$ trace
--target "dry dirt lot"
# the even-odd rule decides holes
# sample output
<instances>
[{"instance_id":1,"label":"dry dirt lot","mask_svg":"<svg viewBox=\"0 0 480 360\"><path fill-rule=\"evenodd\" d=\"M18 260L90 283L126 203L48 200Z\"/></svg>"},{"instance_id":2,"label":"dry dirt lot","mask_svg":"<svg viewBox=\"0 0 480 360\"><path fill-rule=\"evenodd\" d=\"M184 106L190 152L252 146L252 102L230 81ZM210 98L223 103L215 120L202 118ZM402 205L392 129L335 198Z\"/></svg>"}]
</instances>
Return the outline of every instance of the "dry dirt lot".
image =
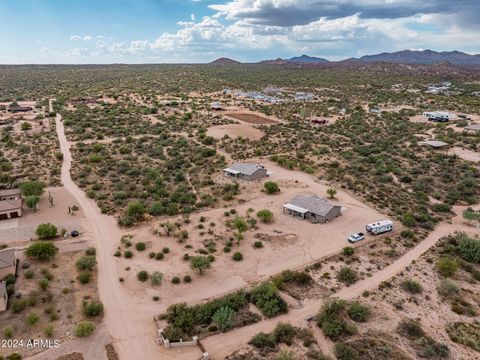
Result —
<instances>
[{"instance_id":1,"label":"dry dirt lot","mask_svg":"<svg viewBox=\"0 0 480 360\"><path fill-rule=\"evenodd\" d=\"M236 112L232 113L232 112L222 114L226 117L229 118L236 120L238 120L251 124L255 124L264 125L273 124L277 123L277 120L275 120L262 114L251 112L244 111L240 112Z\"/></svg>"},{"instance_id":2,"label":"dry dirt lot","mask_svg":"<svg viewBox=\"0 0 480 360\"><path fill-rule=\"evenodd\" d=\"M207 131L207 135L211 136L217 139L222 139L226 135L232 138L244 137L253 140L258 140L264 135L263 131L246 124L230 124L226 125L221 125L209 127Z\"/></svg>"},{"instance_id":3,"label":"dry dirt lot","mask_svg":"<svg viewBox=\"0 0 480 360\"><path fill-rule=\"evenodd\" d=\"M457 155L459 157L464 160L475 162L480 162L480 153L471 150L465 149L458 147L454 147L450 149L449 148L449 153Z\"/></svg>"}]
</instances>

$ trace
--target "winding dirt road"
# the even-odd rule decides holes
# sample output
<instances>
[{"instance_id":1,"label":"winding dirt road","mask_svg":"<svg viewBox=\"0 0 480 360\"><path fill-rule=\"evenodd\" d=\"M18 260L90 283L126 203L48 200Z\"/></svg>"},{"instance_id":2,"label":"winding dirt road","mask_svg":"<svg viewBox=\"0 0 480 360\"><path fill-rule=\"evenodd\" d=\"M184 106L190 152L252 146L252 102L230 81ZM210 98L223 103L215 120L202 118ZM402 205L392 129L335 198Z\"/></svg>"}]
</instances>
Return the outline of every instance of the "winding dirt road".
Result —
<instances>
[{"instance_id":1,"label":"winding dirt road","mask_svg":"<svg viewBox=\"0 0 480 360\"><path fill-rule=\"evenodd\" d=\"M57 114L56 119L56 128L61 150L64 156L61 172L61 179L64 186L74 197L84 211L85 216L89 221L97 251L99 296L105 307L104 325L111 336L116 349L121 359L137 359L140 355L144 359L159 359L160 355L152 334L153 325L149 327L144 325L152 323L152 314L156 313L154 305L142 303L142 299L132 296L123 289L118 279L115 258L112 256L121 237L121 233L113 217L103 215L94 202L86 197L85 193L74 183L70 175L72 160L69 143L66 138L61 116ZM99 353L97 359L102 357Z\"/></svg>"}]
</instances>

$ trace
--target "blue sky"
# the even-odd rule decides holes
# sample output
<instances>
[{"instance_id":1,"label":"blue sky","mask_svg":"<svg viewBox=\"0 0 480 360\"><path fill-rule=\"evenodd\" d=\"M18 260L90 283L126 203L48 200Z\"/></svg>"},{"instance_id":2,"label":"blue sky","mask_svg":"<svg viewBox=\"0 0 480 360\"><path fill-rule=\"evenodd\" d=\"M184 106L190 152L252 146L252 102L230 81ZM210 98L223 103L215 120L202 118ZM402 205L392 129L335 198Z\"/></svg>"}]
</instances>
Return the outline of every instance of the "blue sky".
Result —
<instances>
[{"instance_id":1,"label":"blue sky","mask_svg":"<svg viewBox=\"0 0 480 360\"><path fill-rule=\"evenodd\" d=\"M334 60L386 51L409 49L459 50L471 53L480 53L480 0L228 0L0 0L0 63L103 63L206 62L221 56L229 57L242 61L255 61L272 58L297 56L305 53Z\"/></svg>"}]
</instances>

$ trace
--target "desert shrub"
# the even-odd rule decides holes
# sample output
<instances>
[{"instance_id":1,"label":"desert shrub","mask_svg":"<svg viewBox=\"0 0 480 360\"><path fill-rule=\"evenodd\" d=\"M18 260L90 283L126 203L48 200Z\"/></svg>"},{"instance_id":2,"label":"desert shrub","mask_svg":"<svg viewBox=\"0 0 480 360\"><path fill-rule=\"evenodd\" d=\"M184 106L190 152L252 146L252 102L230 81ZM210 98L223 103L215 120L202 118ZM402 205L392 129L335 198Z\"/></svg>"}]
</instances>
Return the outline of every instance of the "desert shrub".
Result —
<instances>
[{"instance_id":1,"label":"desert shrub","mask_svg":"<svg viewBox=\"0 0 480 360\"><path fill-rule=\"evenodd\" d=\"M87 302L89 301L84 301L83 306L83 312L85 316L89 317L93 317L98 316L102 314L104 308L102 303L101 302L93 301Z\"/></svg>"},{"instance_id":2,"label":"desert shrub","mask_svg":"<svg viewBox=\"0 0 480 360\"><path fill-rule=\"evenodd\" d=\"M288 311L286 302L282 299L278 293L277 287L271 282L264 282L250 291L250 296L252 303L256 305L262 312L266 316L270 318L278 315L282 313L286 313Z\"/></svg>"},{"instance_id":3,"label":"desert shrub","mask_svg":"<svg viewBox=\"0 0 480 360\"><path fill-rule=\"evenodd\" d=\"M226 331L230 329L234 326L235 322L235 320L236 312L229 307L225 306L220 308L214 313L212 319L218 326L222 331Z\"/></svg>"},{"instance_id":4,"label":"desert shrub","mask_svg":"<svg viewBox=\"0 0 480 360\"><path fill-rule=\"evenodd\" d=\"M180 284L181 280L179 277L176 276L172 278L171 282L174 284Z\"/></svg>"},{"instance_id":5,"label":"desert shrub","mask_svg":"<svg viewBox=\"0 0 480 360\"><path fill-rule=\"evenodd\" d=\"M32 312L33 313L28 314L26 318L26 320L29 325L33 325L37 323L40 319L40 318L37 314Z\"/></svg>"},{"instance_id":6,"label":"desert shrub","mask_svg":"<svg viewBox=\"0 0 480 360\"><path fill-rule=\"evenodd\" d=\"M355 301L355 302L350 303L347 312L348 316L353 320L359 322L365 322L367 321L369 317L371 312L369 307Z\"/></svg>"},{"instance_id":7,"label":"desert shrub","mask_svg":"<svg viewBox=\"0 0 480 360\"><path fill-rule=\"evenodd\" d=\"M139 242L135 244L135 247L137 251L144 251L146 247L146 244L142 242Z\"/></svg>"},{"instance_id":8,"label":"desert shrub","mask_svg":"<svg viewBox=\"0 0 480 360\"><path fill-rule=\"evenodd\" d=\"M421 285L417 282L413 280L409 279L403 281L401 287L406 291L412 294L416 294L421 293L423 289Z\"/></svg>"},{"instance_id":9,"label":"desert shrub","mask_svg":"<svg viewBox=\"0 0 480 360\"><path fill-rule=\"evenodd\" d=\"M143 203L139 201L136 201L129 204L127 210L127 216L135 221L142 221L144 218L146 211L145 207Z\"/></svg>"},{"instance_id":10,"label":"desert shrub","mask_svg":"<svg viewBox=\"0 0 480 360\"><path fill-rule=\"evenodd\" d=\"M58 248L50 241L39 241L32 244L26 248L25 253L28 257L37 259L43 261L49 260L53 257L58 253Z\"/></svg>"},{"instance_id":11,"label":"desert shrub","mask_svg":"<svg viewBox=\"0 0 480 360\"><path fill-rule=\"evenodd\" d=\"M151 280L151 284L154 286L161 284L163 278L163 274L159 272L156 271L152 273Z\"/></svg>"},{"instance_id":12,"label":"desert shrub","mask_svg":"<svg viewBox=\"0 0 480 360\"><path fill-rule=\"evenodd\" d=\"M339 342L335 344L334 352L338 360L354 360L358 359L357 352L353 347L347 344L342 342Z\"/></svg>"},{"instance_id":13,"label":"desert shrub","mask_svg":"<svg viewBox=\"0 0 480 360\"><path fill-rule=\"evenodd\" d=\"M35 274L33 270L29 270L25 271L24 275L25 279L29 279L33 278Z\"/></svg>"},{"instance_id":14,"label":"desert shrub","mask_svg":"<svg viewBox=\"0 0 480 360\"><path fill-rule=\"evenodd\" d=\"M457 343L464 345L473 349L480 352L480 323L477 321L470 323L462 322L458 322L447 325L446 330L451 340Z\"/></svg>"},{"instance_id":15,"label":"desert shrub","mask_svg":"<svg viewBox=\"0 0 480 360\"><path fill-rule=\"evenodd\" d=\"M257 348L261 349L268 348L273 349L276 347L276 343L272 335L261 332L252 337L248 344L250 344Z\"/></svg>"},{"instance_id":16,"label":"desert shrub","mask_svg":"<svg viewBox=\"0 0 480 360\"><path fill-rule=\"evenodd\" d=\"M284 290L286 284L293 284L301 286L309 285L313 283L312 277L307 273L303 271L297 271L285 270L279 275L274 277L272 280L277 287Z\"/></svg>"},{"instance_id":17,"label":"desert shrub","mask_svg":"<svg viewBox=\"0 0 480 360\"><path fill-rule=\"evenodd\" d=\"M10 308L13 313L18 313L22 311L26 308L28 304L28 300L26 299L20 298L18 299L13 299L10 303Z\"/></svg>"},{"instance_id":18,"label":"desert shrub","mask_svg":"<svg viewBox=\"0 0 480 360\"><path fill-rule=\"evenodd\" d=\"M183 279L183 282L185 283L189 283L193 280L192 279L190 275L185 275Z\"/></svg>"},{"instance_id":19,"label":"desert shrub","mask_svg":"<svg viewBox=\"0 0 480 360\"><path fill-rule=\"evenodd\" d=\"M35 234L41 239L49 239L54 238L57 234L57 228L55 225L48 223L44 223L46 224L39 224L37 228Z\"/></svg>"},{"instance_id":20,"label":"desert shrub","mask_svg":"<svg viewBox=\"0 0 480 360\"><path fill-rule=\"evenodd\" d=\"M458 268L458 264L456 260L454 258L450 257L442 257L437 263L437 269L440 274L445 277L449 277L453 276L456 272Z\"/></svg>"},{"instance_id":21,"label":"desert shrub","mask_svg":"<svg viewBox=\"0 0 480 360\"><path fill-rule=\"evenodd\" d=\"M458 294L459 290L460 290L458 285L452 280L448 278L444 279L442 279L438 288L438 293L442 296L446 298L448 298Z\"/></svg>"},{"instance_id":22,"label":"desert shrub","mask_svg":"<svg viewBox=\"0 0 480 360\"><path fill-rule=\"evenodd\" d=\"M284 323L280 322L276 327L273 332L273 337L276 343L284 343L290 346L293 342L295 334L295 328L291 325L287 323Z\"/></svg>"},{"instance_id":23,"label":"desert shrub","mask_svg":"<svg viewBox=\"0 0 480 360\"><path fill-rule=\"evenodd\" d=\"M76 325L75 330L75 335L78 337L87 337L91 335L95 329L95 324L89 321L81 321Z\"/></svg>"},{"instance_id":24,"label":"desert shrub","mask_svg":"<svg viewBox=\"0 0 480 360\"><path fill-rule=\"evenodd\" d=\"M89 247L85 252L86 255L89 256L95 256L96 254L96 249L93 247Z\"/></svg>"},{"instance_id":25,"label":"desert shrub","mask_svg":"<svg viewBox=\"0 0 480 360\"><path fill-rule=\"evenodd\" d=\"M356 332L356 328L352 325L346 322L343 317L343 313L347 305L346 301L334 298L330 300L323 304L319 312L316 317L316 323L322 330L326 336L334 340L339 338L344 335L352 334Z\"/></svg>"},{"instance_id":26,"label":"desert shrub","mask_svg":"<svg viewBox=\"0 0 480 360\"><path fill-rule=\"evenodd\" d=\"M422 358L435 359L441 359L448 358L450 352L448 346L444 344L439 343L428 337L423 337L415 342L415 346L417 349L417 355Z\"/></svg>"},{"instance_id":27,"label":"desert shrub","mask_svg":"<svg viewBox=\"0 0 480 360\"><path fill-rule=\"evenodd\" d=\"M356 250L352 247L344 247L342 251L343 254L347 256L353 255L355 251Z\"/></svg>"},{"instance_id":28,"label":"desert shrub","mask_svg":"<svg viewBox=\"0 0 480 360\"><path fill-rule=\"evenodd\" d=\"M84 272L80 274L79 273L78 279L81 284L86 284L90 282L91 278L91 274L88 272Z\"/></svg>"},{"instance_id":29,"label":"desert shrub","mask_svg":"<svg viewBox=\"0 0 480 360\"><path fill-rule=\"evenodd\" d=\"M254 243L254 247L258 249L261 248L263 248L263 244L262 241L255 241Z\"/></svg>"},{"instance_id":30,"label":"desert shrub","mask_svg":"<svg viewBox=\"0 0 480 360\"><path fill-rule=\"evenodd\" d=\"M410 339L418 339L424 336L425 334L419 322L412 319L405 319L407 320L402 320L399 324L397 330L400 334Z\"/></svg>"},{"instance_id":31,"label":"desert shrub","mask_svg":"<svg viewBox=\"0 0 480 360\"><path fill-rule=\"evenodd\" d=\"M337 275L337 279L342 282L348 285L350 285L354 283L358 280L358 276L357 272L353 269L349 267L342 267L338 273Z\"/></svg>"},{"instance_id":32,"label":"desert shrub","mask_svg":"<svg viewBox=\"0 0 480 360\"><path fill-rule=\"evenodd\" d=\"M272 194L276 193L280 191L280 189L277 183L272 181L266 181L268 182L264 183L264 188L268 194Z\"/></svg>"},{"instance_id":33,"label":"desert shrub","mask_svg":"<svg viewBox=\"0 0 480 360\"><path fill-rule=\"evenodd\" d=\"M264 223L271 223L273 220L273 214L270 210L266 209L264 209L257 212L257 217Z\"/></svg>"},{"instance_id":34,"label":"desert shrub","mask_svg":"<svg viewBox=\"0 0 480 360\"><path fill-rule=\"evenodd\" d=\"M144 270L140 271L137 275L137 279L142 282L146 282L144 281L148 280L149 276L148 272Z\"/></svg>"},{"instance_id":35,"label":"desert shrub","mask_svg":"<svg viewBox=\"0 0 480 360\"><path fill-rule=\"evenodd\" d=\"M128 259L128 258L132 258L133 256L133 252L129 250L126 250L124 253L124 257Z\"/></svg>"},{"instance_id":36,"label":"desert shrub","mask_svg":"<svg viewBox=\"0 0 480 360\"><path fill-rule=\"evenodd\" d=\"M235 252L232 257L233 260L237 261L241 261L243 260L243 256L241 252Z\"/></svg>"},{"instance_id":37,"label":"desert shrub","mask_svg":"<svg viewBox=\"0 0 480 360\"><path fill-rule=\"evenodd\" d=\"M77 269L80 270L87 270L92 271L96 264L96 260L94 256L84 256L77 260L76 265Z\"/></svg>"},{"instance_id":38,"label":"desert shrub","mask_svg":"<svg viewBox=\"0 0 480 360\"><path fill-rule=\"evenodd\" d=\"M480 263L480 240L476 239L466 236L462 236L459 242L458 249L460 257L465 260L469 262L476 263Z\"/></svg>"},{"instance_id":39,"label":"desert shrub","mask_svg":"<svg viewBox=\"0 0 480 360\"><path fill-rule=\"evenodd\" d=\"M198 256L191 256L189 259L191 268L198 271L201 276L205 270L211 267L211 263L210 259L206 256L200 256L202 255Z\"/></svg>"},{"instance_id":40,"label":"desert shrub","mask_svg":"<svg viewBox=\"0 0 480 360\"><path fill-rule=\"evenodd\" d=\"M171 251L170 250L168 247L164 247L163 249L162 247L162 253L167 254Z\"/></svg>"},{"instance_id":41,"label":"desert shrub","mask_svg":"<svg viewBox=\"0 0 480 360\"><path fill-rule=\"evenodd\" d=\"M155 256L155 259L158 260L162 260L164 258L164 254L162 252L158 252Z\"/></svg>"}]
</instances>

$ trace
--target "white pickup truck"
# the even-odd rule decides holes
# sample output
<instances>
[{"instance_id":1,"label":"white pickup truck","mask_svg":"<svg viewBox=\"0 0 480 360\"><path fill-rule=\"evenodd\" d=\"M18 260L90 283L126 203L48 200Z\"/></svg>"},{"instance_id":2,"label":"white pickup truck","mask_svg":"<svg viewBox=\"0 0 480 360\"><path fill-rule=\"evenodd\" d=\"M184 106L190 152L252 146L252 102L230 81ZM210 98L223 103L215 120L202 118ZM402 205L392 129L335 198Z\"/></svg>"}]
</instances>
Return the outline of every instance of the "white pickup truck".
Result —
<instances>
[{"instance_id":1,"label":"white pickup truck","mask_svg":"<svg viewBox=\"0 0 480 360\"><path fill-rule=\"evenodd\" d=\"M355 233L357 234L352 234L348 239L348 240L350 243L354 243L359 241L364 240L365 236L363 233Z\"/></svg>"}]
</instances>

